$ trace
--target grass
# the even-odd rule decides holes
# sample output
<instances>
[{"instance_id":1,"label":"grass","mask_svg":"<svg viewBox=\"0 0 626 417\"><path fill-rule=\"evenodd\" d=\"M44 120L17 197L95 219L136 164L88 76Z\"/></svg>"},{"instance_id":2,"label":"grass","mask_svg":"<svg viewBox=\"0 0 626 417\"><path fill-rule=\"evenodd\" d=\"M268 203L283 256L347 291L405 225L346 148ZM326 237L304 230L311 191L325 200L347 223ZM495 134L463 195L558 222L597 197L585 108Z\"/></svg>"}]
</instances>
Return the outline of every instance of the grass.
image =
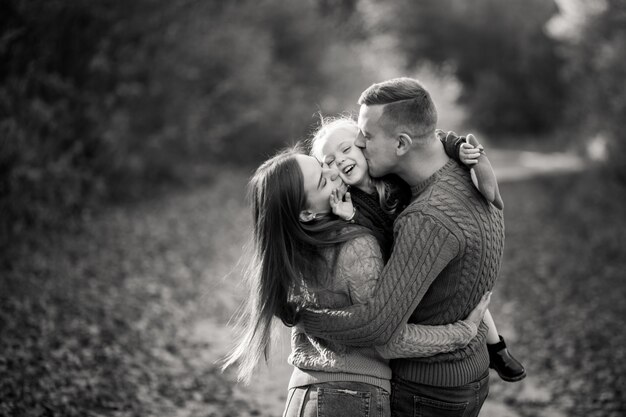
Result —
<instances>
[{"instance_id":1,"label":"grass","mask_svg":"<svg viewBox=\"0 0 626 417\"><path fill-rule=\"evenodd\" d=\"M133 206L109 207L71 231L52 233L14 244L0 270L0 416L152 416L231 416L264 414L255 398L244 400L233 383L233 373L218 373L215 353L227 342L219 332L198 338L193 326L209 318L215 329L224 326L243 296L236 265L249 232L249 214L243 201L245 174L233 170L209 187L172 195ZM624 328L626 285L623 279L626 266L626 189L614 183L600 181L597 174L578 174L502 184L508 238L502 272L490 307L503 334L510 335L511 348L550 395L538 398L519 395L518 385L494 382L491 395L526 416L541 415L549 407L557 407L572 415L620 415L625 405L626 343Z\"/></svg>"}]
</instances>

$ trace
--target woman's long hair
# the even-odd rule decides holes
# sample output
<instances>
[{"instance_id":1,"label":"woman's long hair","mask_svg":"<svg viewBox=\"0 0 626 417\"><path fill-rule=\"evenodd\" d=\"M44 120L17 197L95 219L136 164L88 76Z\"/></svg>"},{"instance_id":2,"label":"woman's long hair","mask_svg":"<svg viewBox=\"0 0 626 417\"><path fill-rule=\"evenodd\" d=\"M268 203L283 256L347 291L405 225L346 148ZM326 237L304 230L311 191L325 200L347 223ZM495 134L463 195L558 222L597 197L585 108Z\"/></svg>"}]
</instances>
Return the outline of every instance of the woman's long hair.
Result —
<instances>
[{"instance_id":1,"label":"woman's long hair","mask_svg":"<svg viewBox=\"0 0 626 417\"><path fill-rule=\"evenodd\" d=\"M310 140L311 155L321 161L323 158L323 153L322 149L329 136L334 132L340 129L349 129L354 131L355 136L360 132L357 124L352 117L348 116L330 117L323 117L320 113L320 125L313 135ZM395 214L401 207L401 202L397 197L398 193L401 192L401 188L398 184L398 181L387 181L377 178L371 178L372 185L377 190L380 207L388 214Z\"/></svg>"},{"instance_id":2,"label":"woman's long hair","mask_svg":"<svg viewBox=\"0 0 626 417\"><path fill-rule=\"evenodd\" d=\"M223 369L239 361L238 379L247 383L262 356L267 360L271 339L272 319L277 316L287 327L296 324L300 305L290 296L302 281L309 283L319 275L316 271L316 261L322 258L322 250L346 241L366 232L360 229L346 230L346 223L331 215L325 216L308 223L300 222L299 213L307 208L307 198L304 188L303 175L295 156L303 152L297 147L279 153L261 165L250 180L248 189L253 215L253 254L245 274L250 290L246 308L239 317L238 324L242 330L241 341L226 358Z\"/></svg>"}]
</instances>

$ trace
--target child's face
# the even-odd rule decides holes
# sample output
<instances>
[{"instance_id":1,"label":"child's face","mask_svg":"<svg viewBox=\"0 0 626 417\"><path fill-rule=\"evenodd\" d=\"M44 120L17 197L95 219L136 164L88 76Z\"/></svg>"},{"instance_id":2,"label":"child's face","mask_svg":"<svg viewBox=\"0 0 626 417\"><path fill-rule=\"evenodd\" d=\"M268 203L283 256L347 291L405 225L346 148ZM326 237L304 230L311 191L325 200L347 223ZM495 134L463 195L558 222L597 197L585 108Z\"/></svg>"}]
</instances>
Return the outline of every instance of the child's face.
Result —
<instances>
[{"instance_id":1,"label":"child's face","mask_svg":"<svg viewBox=\"0 0 626 417\"><path fill-rule=\"evenodd\" d=\"M368 166L361 150L354 143L358 132L357 128L342 127L337 129L327 136L326 141L322 147L323 157L323 161L331 167L336 167L342 180L347 184L357 187L365 183L369 179Z\"/></svg>"}]
</instances>

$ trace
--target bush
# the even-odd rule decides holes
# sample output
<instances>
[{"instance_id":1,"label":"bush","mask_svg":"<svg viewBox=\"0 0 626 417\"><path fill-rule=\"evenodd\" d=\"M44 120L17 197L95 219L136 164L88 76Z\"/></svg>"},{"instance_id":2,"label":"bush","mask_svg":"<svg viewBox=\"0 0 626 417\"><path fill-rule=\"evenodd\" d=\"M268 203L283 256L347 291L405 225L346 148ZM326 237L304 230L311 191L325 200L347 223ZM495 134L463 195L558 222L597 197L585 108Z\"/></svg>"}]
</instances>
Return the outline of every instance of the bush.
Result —
<instances>
[{"instance_id":1,"label":"bush","mask_svg":"<svg viewBox=\"0 0 626 417\"><path fill-rule=\"evenodd\" d=\"M0 56L3 64L0 76L0 210L3 214L0 223L1 243L24 228L37 227L61 220L61 213L72 213L88 199L102 192L103 173L99 169L96 156L103 158L108 155L108 144L98 137L98 115L104 115L100 90L107 87L90 77L89 63L112 18L99 7L89 7L80 1L64 5L59 2L3 2Z\"/></svg>"},{"instance_id":2,"label":"bush","mask_svg":"<svg viewBox=\"0 0 626 417\"><path fill-rule=\"evenodd\" d=\"M608 157L609 169L626 185L626 140L623 135L626 130L626 95L623 86L626 75L626 3L620 0L606 0L595 2L585 2L581 0L559 0L561 13L551 21L549 27L551 35L562 42L562 55L567 58L567 65L564 70L564 76L568 83L568 119L575 133L585 141L599 134L607 138L609 142Z\"/></svg>"},{"instance_id":3,"label":"bush","mask_svg":"<svg viewBox=\"0 0 626 417\"><path fill-rule=\"evenodd\" d=\"M13 0L0 5L0 61L0 194L0 240L3 244L22 231L59 224L98 202L150 194L161 184L211 178L211 164L256 162L274 149L305 135L306 128L328 90L350 76L341 66L323 65L329 43L347 44L360 35L353 22L354 2L284 2L277 0L222 2L214 0L198 2L182 0L138 0L127 4L109 0L85 1Z\"/></svg>"}]
</instances>

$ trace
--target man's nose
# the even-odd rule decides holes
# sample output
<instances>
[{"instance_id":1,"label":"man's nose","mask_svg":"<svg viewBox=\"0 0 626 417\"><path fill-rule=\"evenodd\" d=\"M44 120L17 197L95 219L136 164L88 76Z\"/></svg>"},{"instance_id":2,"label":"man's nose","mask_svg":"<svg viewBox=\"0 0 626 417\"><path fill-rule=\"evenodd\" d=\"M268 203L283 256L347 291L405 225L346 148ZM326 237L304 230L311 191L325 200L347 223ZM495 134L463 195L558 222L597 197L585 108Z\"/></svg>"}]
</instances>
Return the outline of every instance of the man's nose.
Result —
<instances>
[{"instance_id":1,"label":"man's nose","mask_svg":"<svg viewBox=\"0 0 626 417\"><path fill-rule=\"evenodd\" d=\"M360 148L365 148L365 143L363 135L359 131L359 133L355 139L355 145Z\"/></svg>"}]
</instances>

